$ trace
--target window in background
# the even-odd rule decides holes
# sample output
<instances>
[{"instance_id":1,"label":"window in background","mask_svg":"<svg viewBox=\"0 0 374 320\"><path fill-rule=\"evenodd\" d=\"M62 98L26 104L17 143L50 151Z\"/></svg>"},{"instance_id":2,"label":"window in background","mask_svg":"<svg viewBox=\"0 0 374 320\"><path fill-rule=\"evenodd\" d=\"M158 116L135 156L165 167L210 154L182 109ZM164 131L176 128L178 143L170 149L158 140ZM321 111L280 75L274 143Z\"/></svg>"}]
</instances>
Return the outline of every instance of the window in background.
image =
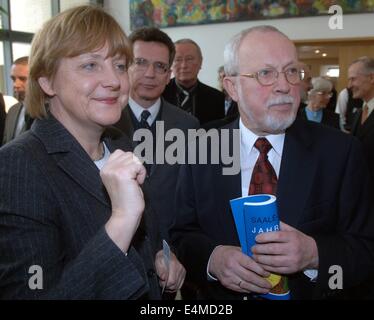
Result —
<instances>
[{"instance_id":1,"label":"window in background","mask_svg":"<svg viewBox=\"0 0 374 320\"><path fill-rule=\"evenodd\" d=\"M88 0L60 0L60 11L64 11L65 10L76 6L89 4L91 2Z\"/></svg>"},{"instance_id":2,"label":"window in background","mask_svg":"<svg viewBox=\"0 0 374 320\"><path fill-rule=\"evenodd\" d=\"M339 76L339 65L322 65L320 71L321 76L326 76L332 78L338 78Z\"/></svg>"},{"instance_id":3,"label":"window in background","mask_svg":"<svg viewBox=\"0 0 374 320\"><path fill-rule=\"evenodd\" d=\"M49 19L60 11L79 5L88 4L96 4L103 7L103 0L13 0L0 0L0 6L4 9L0 18L1 29L7 30L4 32L0 32L0 89L4 94L12 95L13 89L12 83L10 77L10 72L12 61L22 56L28 56L30 53L30 46L34 33L39 30L43 23Z\"/></svg>"},{"instance_id":4,"label":"window in background","mask_svg":"<svg viewBox=\"0 0 374 320\"><path fill-rule=\"evenodd\" d=\"M14 42L12 45L13 55L13 60L15 60L21 57L25 56L29 56L31 47L31 44L27 43L18 43Z\"/></svg>"},{"instance_id":5,"label":"window in background","mask_svg":"<svg viewBox=\"0 0 374 320\"><path fill-rule=\"evenodd\" d=\"M3 93L5 92L5 87L4 76L4 57L3 53L4 51L3 47L3 43L1 40L0 45L0 92Z\"/></svg>"},{"instance_id":6,"label":"window in background","mask_svg":"<svg viewBox=\"0 0 374 320\"><path fill-rule=\"evenodd\" d=\"M11 23L11 29L14 31L19 31L31 33L35 33L42 25L46 21L52 16L52 5L51 0L39 0L37 1L23 0L10 1Z\"/></svg>"}]
</instances>

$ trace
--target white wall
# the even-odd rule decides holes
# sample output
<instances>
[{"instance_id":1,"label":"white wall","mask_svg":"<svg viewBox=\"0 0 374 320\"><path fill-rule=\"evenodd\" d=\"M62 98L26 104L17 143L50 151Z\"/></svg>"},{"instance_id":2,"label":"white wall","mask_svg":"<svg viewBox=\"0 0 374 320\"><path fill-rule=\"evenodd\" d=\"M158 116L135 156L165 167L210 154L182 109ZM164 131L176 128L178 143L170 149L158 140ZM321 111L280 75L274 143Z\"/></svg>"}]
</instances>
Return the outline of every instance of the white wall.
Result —
<instances>
[{"instance_id":1,"label":"white wall","mask_svg":"<svg viewBox=\"0 0 374 320\"><path fill-rule=\"evenodd\" d=\"M181 38L191 38L199 44L202 50L204 58L202 69L199 75L200 80L212 86L217 86L217 69L223 62L223 51L225 43L234 35L244 29L253 26L263 24L269 24L278 28L293 40L323 39L342 38L374 37L374 13L368 14L343 15L343 30L330 30L328 24L330 16L265 20L258 20L250 22L225 23L183 27L165 28L164 31L175 41ZM105 0L105 6L109 11L119 22L126 32L130 33L129 0Z\"/></svg>"}]
</instances>

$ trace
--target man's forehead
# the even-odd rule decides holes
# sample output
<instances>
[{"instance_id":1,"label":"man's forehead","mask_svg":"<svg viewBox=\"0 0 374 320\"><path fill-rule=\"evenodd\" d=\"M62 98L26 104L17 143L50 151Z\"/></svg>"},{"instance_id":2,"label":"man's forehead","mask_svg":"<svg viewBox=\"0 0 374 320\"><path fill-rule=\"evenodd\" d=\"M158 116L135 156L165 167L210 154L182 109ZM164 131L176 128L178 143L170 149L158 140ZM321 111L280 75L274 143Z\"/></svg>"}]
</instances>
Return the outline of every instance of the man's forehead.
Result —
<instances>
[{"instance_id":1,"label":"man's forehead","mask_svg":"<svg viewBox=\"0 0 374 320\"><path fill-rule=\"evenodd\" d=\"M23 72L27 73L28 71L28 65L14 64L16 65L12 65L11 70L17 72Z\"/></svg>"},{"instance_id":2,"label":"man's forehead","mask_svg":"<svg viewBox=\"0 0 374 320\"><path fill-rule=\"evenodd\" d=\"M179 54L183 53L188 52L188 54L198 54L198 50L194 44L190 43L180 43L175 46L176 50L176 53Z\"/></svg>"},{"instance_id":3,"label":"man's forehead","mask_svg":"<svg viewBox=\"0 0 374 320\"><path fill-rule=\"evenodd\" d=\"M243 40L239 49L239 64L253 65L267 65L277 67L278 65L283 66L291 64L298 63L297 51L294 45L290 40L279 34L274 32L270 35L269 33L262 33L266 35L262 40L258 38L259 34L253 36L249 35Z\"/></svg>"}]
</instances>

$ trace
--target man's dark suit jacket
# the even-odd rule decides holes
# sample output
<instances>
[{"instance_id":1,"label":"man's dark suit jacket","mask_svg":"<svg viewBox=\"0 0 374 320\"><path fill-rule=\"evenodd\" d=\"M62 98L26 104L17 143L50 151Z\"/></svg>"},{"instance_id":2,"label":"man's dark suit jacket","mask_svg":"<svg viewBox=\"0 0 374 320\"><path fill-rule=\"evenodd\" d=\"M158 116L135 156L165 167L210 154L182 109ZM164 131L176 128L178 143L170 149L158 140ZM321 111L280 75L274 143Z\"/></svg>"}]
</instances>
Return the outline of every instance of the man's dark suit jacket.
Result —
<instances>
[{"instance_id":1,"label":"man's dark suit jacket","mask_svg":"<svg viewBox=\"0 0 374 320\"><path fill-rule=\"evenodd\" d=\"M371 186L361 148L357 140L336 130L307 121L298 119L286 132L278 183L277 201L280 220L296 228L315 239L318 247L319 257L318 279L316 283L311 282L302 272L288 276L292 299L326 298L341 291L328 289L329 268L336 264L343 268L345 289L358 284L374 271L374 219ZM229 205L229 200L241 197L241 174L233 175L222 175L222 164L215 165L186 165L181 167L177 188L177 220L171 234L181 262L186 267L188 280L199 284L207 298L224 299L242 299L243 295L224 288L219 282L208 282L207 277L207 262L214 248L218 245L229 245L240 246L232 214ZM228 129L239 128L238 120L227 126Z\"/></svg>"},{"instance_id":2,"label":"man's dark suit jacket","mask_svg":"<svg viewBox=\"0 0 374 320\"><path fill-rule=\"evenodd\" d=\"M225 98L224 94L220 91L216 89L206 85L199 80L193 97L195 104L195 108L191 113L199 120L201 125L210 121L217 120L225 117ZM174 77L166 87L163 93L163 98L173 105L180 107L181 103L179 96L179 89L176 84Z\"/></svg>"},{"instance_id":3,"label":"man's dark suit jacket","mask_svg":"<svg viewBox=\"0 0 374 320\"><path fill-rule=\"evenodd\" d=\"M102 183L97 167L74 137L53 117L49 115L48 119L36 120L31 129L0 149L0 299L136 299L142 297L156 299L160 298L158 282L154 269L155 246L160 243L160 239L156 239L157 231L152 229L155 225L150 212L145 210L144 217L126 256L107 235L104 226L111 215L110 199ZM28 285L31 275L27 272L32 265L39 265L43 271L43 290L30 290ZM104 140L111 152L118 148L128 149L123 143L119 144L109 138Z\"/></svg>"},{"instance_id":4,"label":"man's dark suit jacket","mask_svg":"<svg viewBox=\"0 0 374 320\"><path fill-rule=\"evenodd\" d=\"M20 113L23 107L23 103L19 102L11 107L8 112L6 119L4 132L3 141L2 139L3 145L14 139L15 137L16 130ZM25 124L20 133L24 132L30 128L33 120L25 114L26 121Z\"/></svg>"},{"instance_id":5,"label":"man's dark suit jacket","mask_svg":"<svg viewBox=\"0 0 374 320\"><path fill-rule=\"evenodd\" d=\"M3 96L0 92L0 142L4 141L3 140L3 137L5 125L6 114L5 107L5 103L3 97Z\"/></svg>"},{"instance_id":6,"label":"man's dark suit jacket","mask_svg":"<svg viewBox=\"0 0 374 320\"><path fill-rule=\"evenodd\" d=\"M325 125L330 126L337 129L340 129L339 122L339 115L334 112L333 112L326 108L326 109L323 110L322 120L321 123ZM304 108L299 110L299 115L302 119L307 120L308 120L307 117L305 107Z\"/></svg>"},{"instance_id":7,"label":"man's dark suit jacket","mask_svg":"<svg viewBox=\"0 0 374 320\"><path fill-rule=\"evenodd\" d=\"M171 165L165 162L164 164L152 164L149 168L149 172L144 184L152 207L158 216L163 237L169 239L168 230L175 220L174 211L174 203L176 183L180 165L175 163ZM170 104L166 101L162 99L160 113L157 118L164 123L165 135L168 130L176 128L182 130L186 138L188 129L195 129L199 127L199 123L196 118ZM115 126L125 133L129 140L133 141L134 127L131 118L130 112L130 107L126 106L122 113L121 119ZM165 141L165 150L173 142ZM133 142L134 148L137 142Z\"/></svg>"},{"instance_id":8,"label":"man's dark suit jacket","mask_svg":"<svg viewBox=\"0 0 374 320\"><path fill-rule=\"evenodd\" d=\"M358 138L362 143L364 151L369 167L373 181L374 181L374 112L371 112L370 115L364 123L365 124L361 125L361 119L362 109L356 113L356 117L353 123L352 130L352 134Z\"/></svg>"}]
</instances>

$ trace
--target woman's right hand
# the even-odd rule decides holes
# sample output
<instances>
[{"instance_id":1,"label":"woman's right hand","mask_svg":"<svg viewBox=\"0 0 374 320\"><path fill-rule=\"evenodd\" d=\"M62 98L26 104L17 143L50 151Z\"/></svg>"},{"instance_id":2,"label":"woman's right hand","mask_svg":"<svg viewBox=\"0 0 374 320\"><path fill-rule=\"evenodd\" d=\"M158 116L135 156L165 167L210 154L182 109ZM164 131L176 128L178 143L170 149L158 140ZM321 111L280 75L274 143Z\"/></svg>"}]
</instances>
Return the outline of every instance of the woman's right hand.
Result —
<instances>
[{"instance_id":1,"label":"woman's right hand","mask_svg":"<svg viewBox=\"0 0 374 320\"><path fill-rule=\"evenodd\" d=\"M125 152L118 150L111 154L107 162L101 170L100 173L101 178L110 198L112 207L112 215L105 227L109 236L122 251L126 252L139 225L145 206L143 193L140 186L144 182L146 175L146 170L137 157L131 152Z\"/></svg>"}]
</instances>

